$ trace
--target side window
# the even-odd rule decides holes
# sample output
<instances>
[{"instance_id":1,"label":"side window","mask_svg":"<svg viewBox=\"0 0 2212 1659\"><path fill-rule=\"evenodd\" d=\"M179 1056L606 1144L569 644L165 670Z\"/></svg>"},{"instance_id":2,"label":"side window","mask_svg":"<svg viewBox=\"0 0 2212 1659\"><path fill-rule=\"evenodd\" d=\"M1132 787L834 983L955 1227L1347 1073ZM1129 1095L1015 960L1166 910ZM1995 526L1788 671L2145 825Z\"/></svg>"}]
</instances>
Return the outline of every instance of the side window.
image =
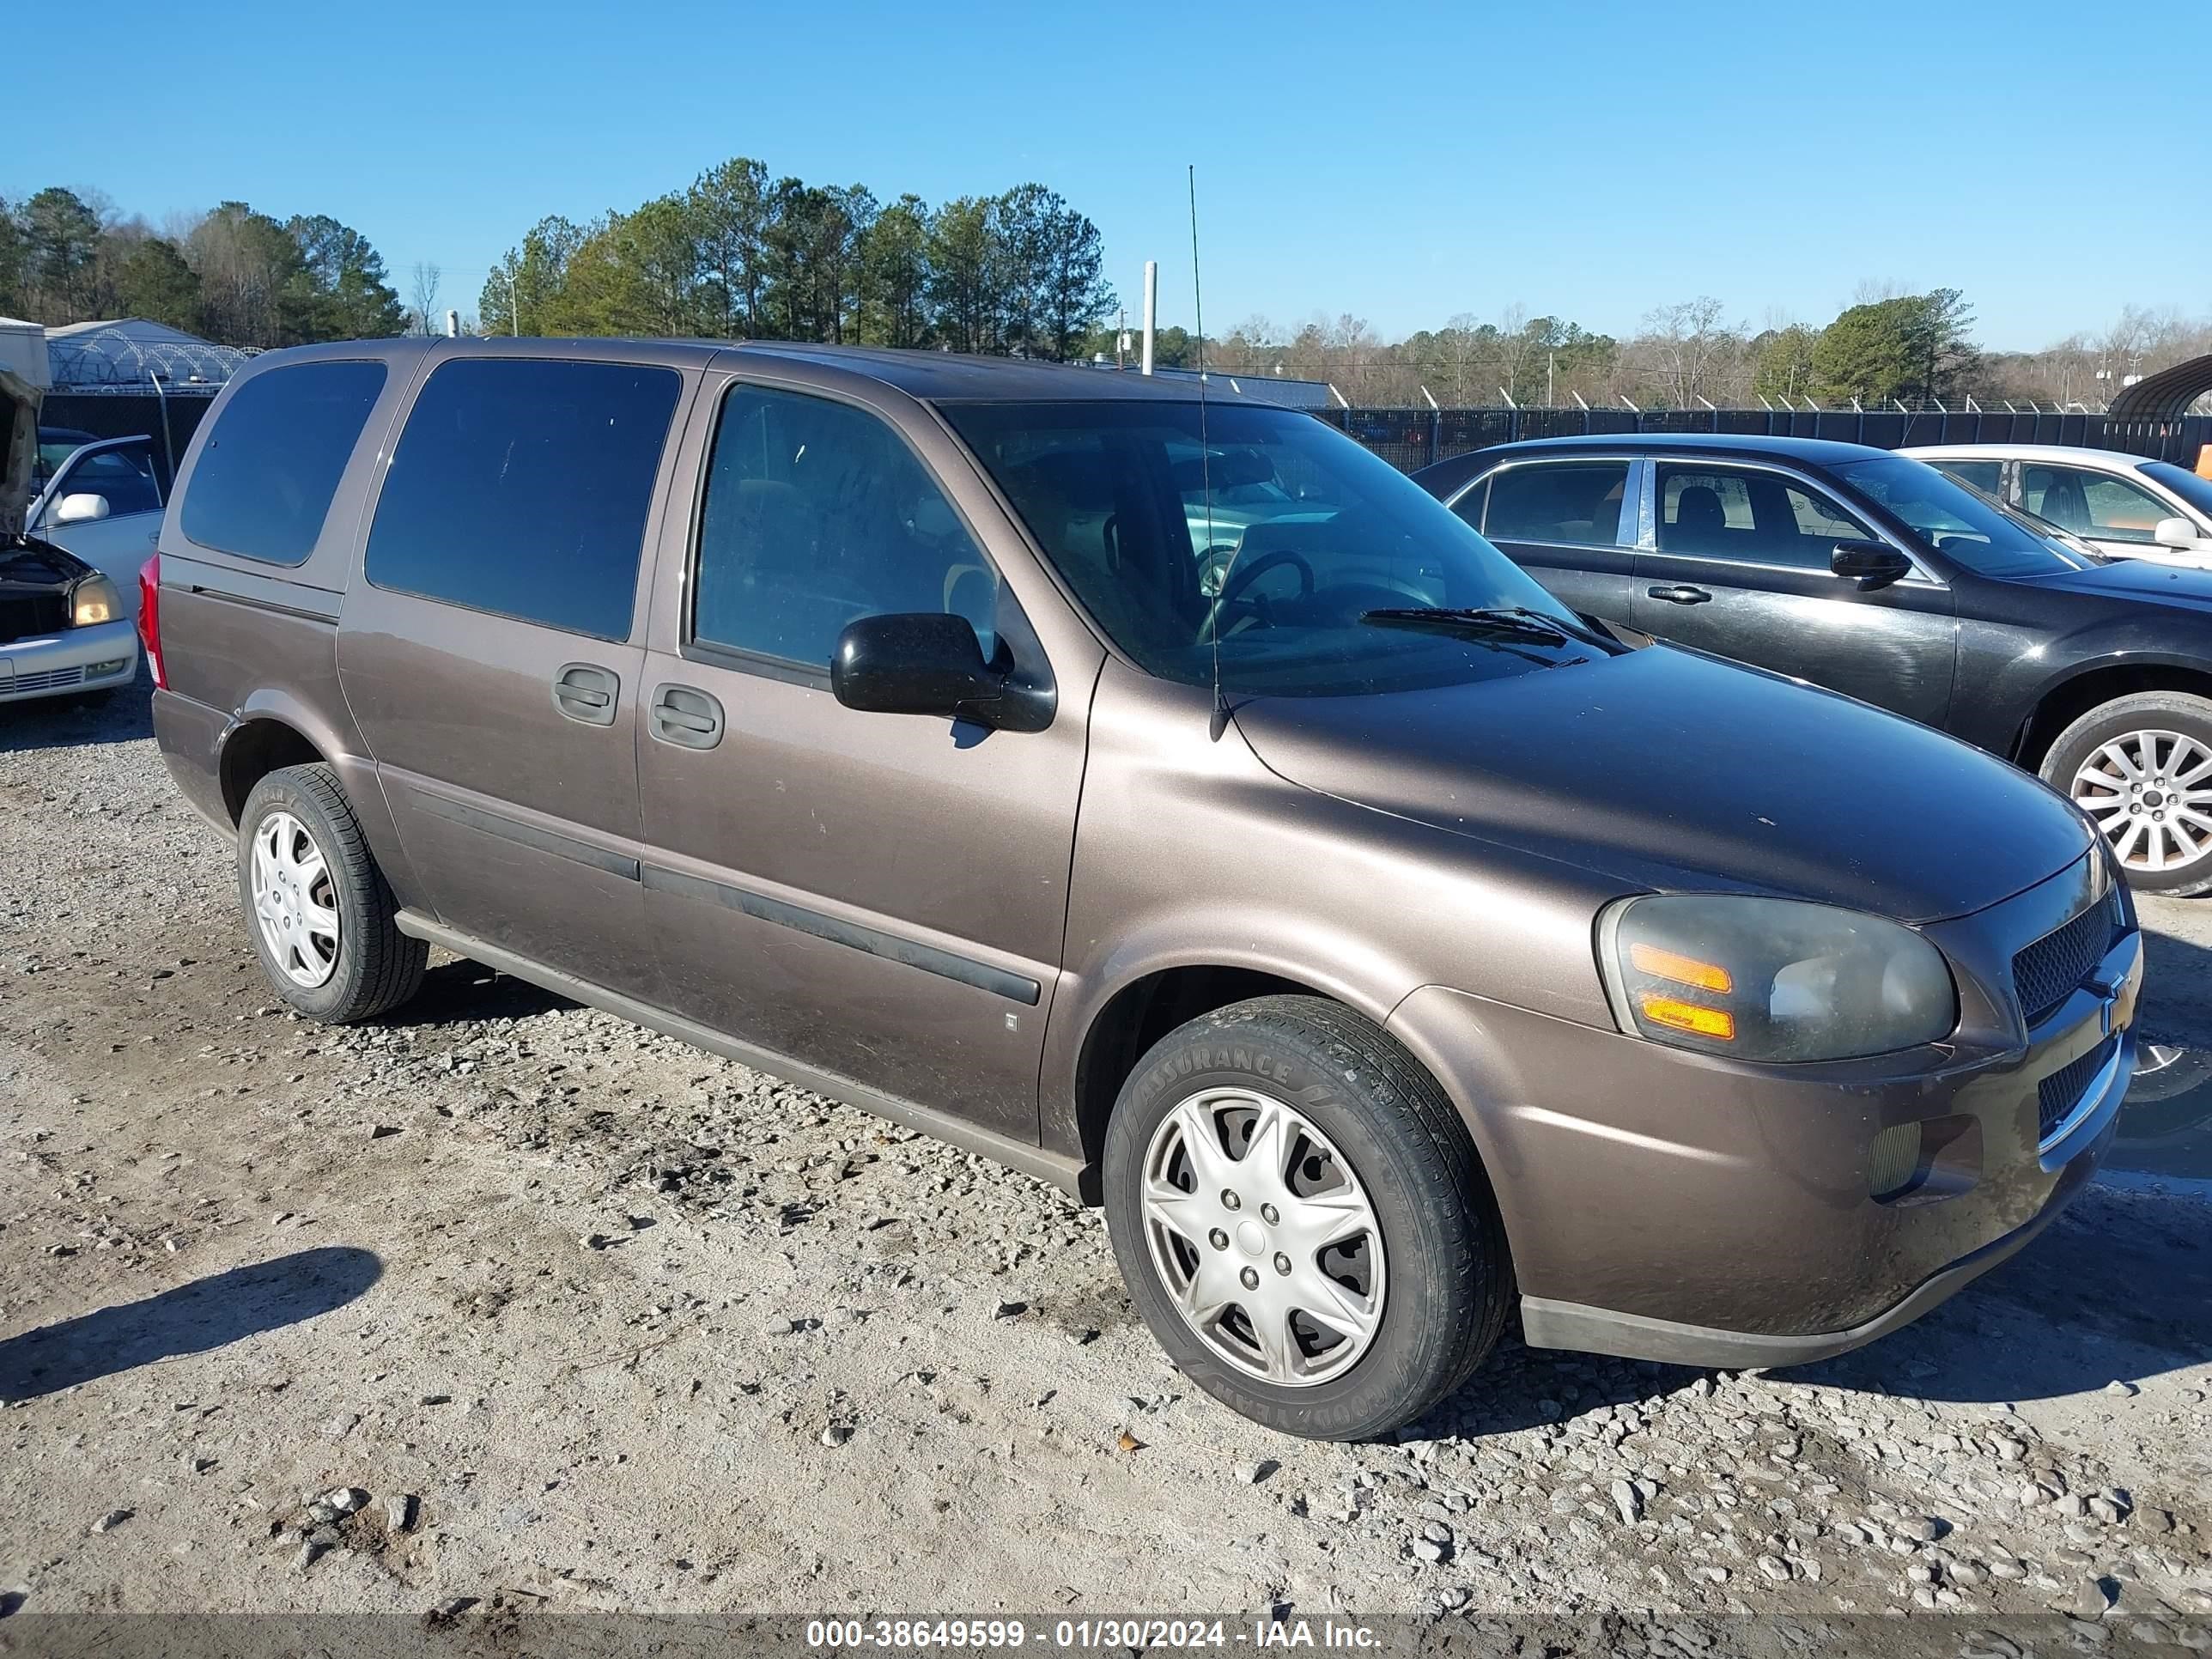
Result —
<instances>
[{"instance_id":1,"label":"side window","mask_svg":"<svg viewBox=\"0 0 2212 1659\"><path fill-rule=\"evenodd\" d=\"M1583 546L1616 545L1630 463L1610 460L1588 463L1545 463L1510 465L1492 475L1487 508L1480 527L1493 541L1519 540Z\"/></svg>"},{"instance_id":2,"label":"side window","mask_svg":"<svg viewBox=\"0 0 2212 1659\"><path fill-rule=\"evenodd\" d=\"M125 447L100 451L64 464L56 501L72 494L94 494L106 501L110 518L161 511L163 501L149 444L141 441Z\"/></svg>"},{"instance_id":3,"label":"side window","mask_svg":"<svg viewBox=\"0 0 2212 1659\"><path fill-rule=\"evenodd\" d=\"M2171 510L2143 489L2109 475L2075 468L2030 465L2023 470L2024 496L2029 510L2075 533L2098 539L2148 544L2153 543L2154 527L2160 520L2172 515Z\"/></svg>"},{"instance_id":4,"label":"side window","mask_svg":"<svg viewBox=\"0 0 2212 1659\"><path fill-rule=\"evenodd\" d=\"M377 506L363 562L368 580L382 587L600 638L623 639L631 632L641 551L655 477L682 381L671 368L617 363L528 359L469 359L444 363L429 376L407 419Z\"/></svg>"},{"instance_id":5,"label":"side window","mask_svg":"<svg viewBox=\"0 0 2212 1659\"><path fill-rule=\"evenodd\" d=\"M1661 552L1726 559L1755 558L1757 540L1748 483L1743 475L1726 471L1680 466L1661 463L1657 469L1659 505L1656 541Z\"/></svg>"},{"instance_id":6,"label":"side window","mask_svg":"<svg viewBox=\"0 0 2212 1659\"><path fill-rule=\"evenodd\" d=\"M1485 477L1470 487L1454 502L1452 510L1469 526L1480 531L1483 523L1492 479Z\"/></svg>"},{"instance_id":7,"label":"side window","mask_svg":"<svg viewBox=\"0 0 2212 1659\"><path fill-rule=\"evenodd\" d=\"M1837 540L1871 538L1871 531L1827 496L1771 472L1660 465L1658 469L1661 513L1657 537L1660 551L1790 568L1826 570Z\"/></svg>"},{"instance_id":8,"label":"side window","mask_svg":"<svg viewBox=\"0 0 2212 1659\"><path fill-rule=\"evenodd\" d=\"M373 362L326 361L287 366L256 374L236 388L204 445L182 502L178 526L187 539L205 548L277 564L302 563L313 550L340 479L386 380L385 365Z\"/></svg>"},{"instance_id":9,"label":"side window","mask_svg":"<svg viewBox=\"0 0 2212 1659\"><path fill-rule=\"evenodd\" d=\"M696 556L691 638L707 645L826 671L842 629L858 617L886 613L928 612L959 616L974 626L986 659L995 657L999 577L923 465L888 424L864 410L817 398L741 386L732 388L720 413L706 487Z\"/></svg>"},{"instance_id":10,"label":"side window","mask_svg":"<svg viewBox=\"0 0 2212 1659\"><path fill-rule=\"evenodd\" d=\"M1929 464L1962 483L2002 499L2002 476L2003 463L1998 460L1967 460L1945 458L1932 460Z\"/></svg>"},{"instance_id":11,"label":"side window","mask_svg":"<svg viewBox=\"0 0 2212 1659\"><path fill-rule=\"evenodd\" d=\"M1835 541L1847 539L1874 539L1872 531L1828 497L1814 493L1791 483L1783 489L1799 536L1819 543L1822 548L1831 550Z\"/></svg>"}]
</instances>

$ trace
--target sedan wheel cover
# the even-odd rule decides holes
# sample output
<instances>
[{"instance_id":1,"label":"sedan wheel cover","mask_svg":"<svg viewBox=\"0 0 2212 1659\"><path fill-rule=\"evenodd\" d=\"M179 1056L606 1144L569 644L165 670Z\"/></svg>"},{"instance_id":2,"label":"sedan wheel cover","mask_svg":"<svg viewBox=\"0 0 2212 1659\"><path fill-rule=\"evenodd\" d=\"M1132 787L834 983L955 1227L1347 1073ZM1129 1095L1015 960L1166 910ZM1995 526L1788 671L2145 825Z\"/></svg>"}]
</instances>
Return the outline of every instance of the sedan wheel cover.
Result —
<instances>
[{"instance_id":1,"label":"sedan wheel cover","mask_svg":"<svg viewBox=\"0 0 2212 1659\"><path fill-rule=\"evenodd\" d=\"M1363 1357L1380 1327L1386 1296L1384 1245L1371 1203L1351 1164L1318 1128L1288 1105L1262 1094L1237 1089L1206 1091L1179 1103L1154 1131L1145 1158L1141 1210L1152 1263L1187 1324L1216 1356L1249 1375L1279 1387L1310 1387L1341 1376Z\"/></svg>"},{"instance_id":2,"label":"sedan wheel cover","mask_svg":"<svg viewBox=\"0 0 2212 1659\"><path fill-rule=\"evenodd\" d=\"M251 896L256 921L267 951L287 978L302 988L315 989L328 982L337 965L341 927L334 888L324 854L306 826L290 813L277 811L264 818L254 833L250 861Z\"/></svg>"},{"instance_id":3,"label":"sedan wheel cover","mask_svg":"<svg viewBox=\"0 0 2212 1659\"><path fill-rule=\"evenodd\" d=\"M2100 744L2079 767L2069 787L2073 800L2090 815L2112 843L2121 863L2130 871L2154 874L2177 872L2212 856L2212 750L2191 736L2163 729L2124 732Z\"/></svg>"}]
</instances>

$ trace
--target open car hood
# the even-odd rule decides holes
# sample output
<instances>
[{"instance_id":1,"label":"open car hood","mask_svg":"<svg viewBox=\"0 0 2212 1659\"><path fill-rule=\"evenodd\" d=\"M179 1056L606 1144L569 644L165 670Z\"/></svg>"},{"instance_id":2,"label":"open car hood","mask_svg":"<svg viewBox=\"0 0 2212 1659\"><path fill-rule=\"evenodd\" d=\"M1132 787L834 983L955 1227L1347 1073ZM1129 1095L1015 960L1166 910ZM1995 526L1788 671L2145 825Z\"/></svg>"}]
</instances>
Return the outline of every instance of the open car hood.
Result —
<instances>
[{"instance_id":1,"label":"open car hood","mask_svg":"<svg viewBox=\"0 0 2212 1659\"><path fill-rule=\"evenodd\" d=\"M31 497L31 485L36 455L38 417L42 394L40 390L9 369L0 368L0 544L10 542L22 535Z\"/></svg>"}]
</instances>

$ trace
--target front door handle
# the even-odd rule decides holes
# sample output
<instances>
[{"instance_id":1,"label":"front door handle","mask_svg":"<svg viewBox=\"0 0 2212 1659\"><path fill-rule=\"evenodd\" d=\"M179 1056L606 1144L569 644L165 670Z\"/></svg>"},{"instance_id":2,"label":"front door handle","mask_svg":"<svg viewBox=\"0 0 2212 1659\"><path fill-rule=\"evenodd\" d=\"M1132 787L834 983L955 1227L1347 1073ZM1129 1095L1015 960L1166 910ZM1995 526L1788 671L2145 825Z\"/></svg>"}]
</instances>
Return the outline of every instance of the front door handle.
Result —
<instances>
[{"instance_id":1,"label":"front door handle","mask_svg":"<svg viewBox=\"0 0 2212 1659\"><path fill-rule=\"evenodd\" d=\"M1647 595L1651 599L1680 605L1693 605L1709 602L1712 597L1711 592L1686 584L1670 586L1656 585L1647 587Z\"/></svg>"},{"instance_id":2,"label":"front door handle","mask_svg":"<svg viewBox=\"0 0 2212 1659\"><path fill-rule=\"evenodd\" d=\"M619 677L611 670L585 663L568 663L558 669L552 684L552 698L556 709L566 718L592 726L611 726L617 714L620 687Z\"/></svg>"},{"instance_id":3,"label":"front door handle","mask_svg":"<svg viewBox=\"0 0 2212 1659\"><path fill-rule=\"evenodd\" d=\"M665 683L655 690L649 711L649 731L653 738L678 746L703 750L717 746L724 729L723 709L716 698L693 688Z\"/></svg>"}]
</instances>

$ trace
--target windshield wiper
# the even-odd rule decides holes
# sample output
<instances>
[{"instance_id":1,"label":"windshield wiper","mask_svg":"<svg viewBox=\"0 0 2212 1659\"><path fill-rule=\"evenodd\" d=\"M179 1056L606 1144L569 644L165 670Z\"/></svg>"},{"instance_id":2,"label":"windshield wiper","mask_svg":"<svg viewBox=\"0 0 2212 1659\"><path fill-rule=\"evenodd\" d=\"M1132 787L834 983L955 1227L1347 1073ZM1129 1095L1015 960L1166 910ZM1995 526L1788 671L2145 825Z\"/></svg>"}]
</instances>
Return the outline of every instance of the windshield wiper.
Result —
<instances>
[{"instance_id":1,"label":"windshield wiper","mask_svg":"<svg viewBox=\"0 0 2212 1659\"><path fill-rule=\"evenodd\" d=\"M1384 625L1435 627L1491 638L1555 647L1565 646L1571 637L1613 649L1615 642L1548 612L1525 606L1474 607L1423 606L1381 608L1361 612L1360 621Z\"/></svg>"}]
</instances>

